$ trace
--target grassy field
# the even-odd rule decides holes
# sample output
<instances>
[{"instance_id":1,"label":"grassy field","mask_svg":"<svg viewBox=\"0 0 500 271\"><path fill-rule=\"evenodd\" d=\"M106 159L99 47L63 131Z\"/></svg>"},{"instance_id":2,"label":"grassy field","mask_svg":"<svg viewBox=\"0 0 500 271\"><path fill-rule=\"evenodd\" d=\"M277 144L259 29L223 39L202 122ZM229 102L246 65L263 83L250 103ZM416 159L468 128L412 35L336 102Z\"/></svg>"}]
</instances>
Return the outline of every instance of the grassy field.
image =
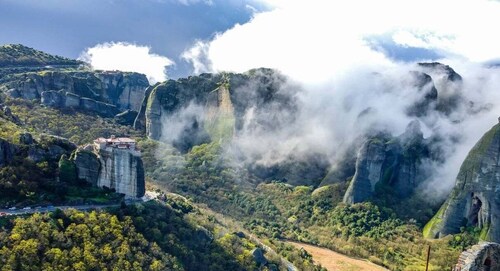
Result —
<instances>
[{"instance_id":1,"label":"grassy field","mask_svg":"<svg viewBox=\"0 0 500 271\"><path fill-rule=\"evenodd\" d=\"M388 269L377 265L366 260L352 258L328 249L315 246L307 244L294 242L286 242L292 245L298 249L304 248L308 253L312 255L314 262L319 264L328 270L351 271L387 271Z\"/></svg>"}]
</instances>

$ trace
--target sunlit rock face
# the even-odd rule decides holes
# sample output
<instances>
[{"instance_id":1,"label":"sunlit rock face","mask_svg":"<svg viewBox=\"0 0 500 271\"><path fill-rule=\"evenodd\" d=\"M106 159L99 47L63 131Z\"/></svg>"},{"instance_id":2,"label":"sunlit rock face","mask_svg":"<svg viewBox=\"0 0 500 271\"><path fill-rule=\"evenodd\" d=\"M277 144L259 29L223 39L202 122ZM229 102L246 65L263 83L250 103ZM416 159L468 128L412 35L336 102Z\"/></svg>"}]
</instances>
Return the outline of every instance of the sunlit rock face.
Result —
<instances>
[{"instance_id":1,"label":"sunlit rock face","mask_svg":"<svg viewBox=\"0 0 500 271\"><path fill-rule=\"evenodd\" d=\"M47 106L57 108L76 108L91 111L107 117L111 117L125 110L139 111L145 96L145 91L149 84L145 75L136 73L115 71L43 71L34 73L22 73L13 75L6 79L0 85L0 89L7 89L6 93L12 97L33 100L40 100L41 103Z\"/></svg>"},{"instance_id":2,"label":"sunlit rock face","mask_svg":"<svg viewBox=\"0 0 500 271\"><path fill-rule=\"evenodd\" d=\"M75 162L77 169L78 177L100 187L106 187L114 190L129 197L142 197L145 192L145 181L143 164L140 151L135 148L135 141L128 138L112 138L108 139L100 138L94 141L94 144L77 151L75 155Z\"/></svg>"},{"instance_id":3,"label":"sunlit rock face","mask_svg":"<svg viewBox=\"0 0 500 271\"><path fill-rule=\"evenodd\" d=\"M500 242L500 135L500 124L497 124L480 139L472 149L462 164L456 180L455 186L447 200L436 215L426 226L424 230L425 237L434 238L439 237L460 232L460 228L466 226L481 228L481 239L496 242Z\"/></svg>"}]
</instances>

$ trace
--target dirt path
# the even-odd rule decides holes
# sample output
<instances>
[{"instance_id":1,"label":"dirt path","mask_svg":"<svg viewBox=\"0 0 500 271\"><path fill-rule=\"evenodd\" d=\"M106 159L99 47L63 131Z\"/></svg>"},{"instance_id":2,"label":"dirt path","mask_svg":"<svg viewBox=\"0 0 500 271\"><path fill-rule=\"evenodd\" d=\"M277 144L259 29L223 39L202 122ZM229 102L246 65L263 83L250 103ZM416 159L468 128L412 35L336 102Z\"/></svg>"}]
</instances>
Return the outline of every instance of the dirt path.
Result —
<instances>
[{"instance_id":1,"label":"dirt path","mask_svg":"<svg viewBox=\"0 0 500 271\"><path fill-rule=\"evenodd\" d=\"M318 247L311 245L301 243L291 242L286 242L298 248L303 248L309 253L313 256L313 260L321 265L330 271L386 271L389 270L379 266L367 261L348 257L328 249Z\"/></svg>"}]
</instances>

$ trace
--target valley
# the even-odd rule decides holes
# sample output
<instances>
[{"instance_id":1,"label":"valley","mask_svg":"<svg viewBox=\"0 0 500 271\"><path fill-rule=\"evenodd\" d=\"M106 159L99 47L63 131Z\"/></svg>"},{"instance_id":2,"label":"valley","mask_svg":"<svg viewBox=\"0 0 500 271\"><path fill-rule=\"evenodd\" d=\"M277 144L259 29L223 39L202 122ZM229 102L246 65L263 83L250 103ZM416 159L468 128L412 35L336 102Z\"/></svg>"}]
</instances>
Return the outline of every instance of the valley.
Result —
<instances>
[{"instance_id":1,"label":"valley","mask_svg":"<svg viewBox=\"0 0 500 271\"><path fill-rule=\"evenodd\" d=\"M132 72L94 70L79 61L70 67L57 65L69 61L20 45L0 47L0 60L9 55L23 55L32 62L22 62L14 69L3 69L0 79L0 213L21 215L0 217L0 266L6 270L28 270L32 265L47 270L204 270L425 270L427 246L433 247L428 270L446 270L455 265L462 252L481 241L500 241L495 220L497 208L494 193L500 184L496 179L500 139L498 124L492 127L461 162L462 167L453 174L455 186L448 195L440 185L449 177L441 170L453 168L458 149L469 144L460 126L490 111L486 105L472 103L465 93L464 78L448 65L437 63L418 63L396 73L372 74L369 81L385 87L372 90L382 97L404 94L415 96L402 104L397 129L373 117L382 109L365 104L344 109L328 109L347 118L354 117L355 127L346 135L333 128L328 115L316 114L305 87L274 69L260 68L241 73L226 72L202 74L150 84L145 75ZM156 201L138 201L148 191L158 196ZM334 97L347 103L366 97L361 96ZM316 140L317 134L329 140Z\"/></svg>"}]
</instances>

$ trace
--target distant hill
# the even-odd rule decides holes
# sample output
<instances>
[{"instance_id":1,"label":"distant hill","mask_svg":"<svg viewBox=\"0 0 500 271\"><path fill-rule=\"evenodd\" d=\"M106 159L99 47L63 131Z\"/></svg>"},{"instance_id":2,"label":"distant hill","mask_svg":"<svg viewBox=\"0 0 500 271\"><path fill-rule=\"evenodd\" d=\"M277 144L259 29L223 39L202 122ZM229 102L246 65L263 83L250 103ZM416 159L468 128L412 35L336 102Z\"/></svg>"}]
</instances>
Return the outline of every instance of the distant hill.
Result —
<instances>
[{"instance_id":1,"label":"distant hill","mask_svg":"<svg viewBox=\"0 0 500 271\"><path fill-rule=\"evenodd\" d=\"M79 65L84 63L79 61L58 56L51 55L20 44L8 44L0 46L0 66L35 66L58 65Z\"/></svg>"}]
</instances>

